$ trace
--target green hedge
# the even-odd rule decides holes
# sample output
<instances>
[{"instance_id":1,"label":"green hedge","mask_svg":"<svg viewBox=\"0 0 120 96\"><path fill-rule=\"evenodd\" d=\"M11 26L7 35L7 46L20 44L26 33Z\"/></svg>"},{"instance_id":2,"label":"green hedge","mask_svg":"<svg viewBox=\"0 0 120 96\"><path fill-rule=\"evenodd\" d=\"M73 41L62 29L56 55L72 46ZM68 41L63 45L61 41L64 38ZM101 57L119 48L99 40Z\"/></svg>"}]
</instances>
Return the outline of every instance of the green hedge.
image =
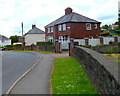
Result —
<instances>
[{"instance_id":1,"label":"green hedge","mask_svg":"<svg viewBox=\"0 0 120 96\"><path fill-rule=\"evenodd\" d=\"M108 32L104 33L101 33L100 36L107 36L111 34Z\"/></svg>"},{"instance_id":2,"label":"green hedge","mask_svg":"<svg viewBox=\"0 0 120 96\"><path fill-rule=\"evenodd\" d=\"M18 46L22 46L22 44L17 44L13 45L14 47Z\"/></svg>"},{"instance_id":3,"label":"green hedge","mask_svg":"<svg viewBox=\"0 0 120 96\"><path fill-rule=\"evenodd\" d=\"M37 42L37 45L53 45L53 43L49 41L44 41L40 42Z\"/></svg>"},{"instance_id":4,"label":"green hedge","mask_svg":"<svg viewBox=\"0 0 120 96\"><path fill-rule=\"evenodd\" d=\"M15 45L6 45L5 47L9 50L13 50L14 49L13 46Z\"/></svg>"}]
</instances>

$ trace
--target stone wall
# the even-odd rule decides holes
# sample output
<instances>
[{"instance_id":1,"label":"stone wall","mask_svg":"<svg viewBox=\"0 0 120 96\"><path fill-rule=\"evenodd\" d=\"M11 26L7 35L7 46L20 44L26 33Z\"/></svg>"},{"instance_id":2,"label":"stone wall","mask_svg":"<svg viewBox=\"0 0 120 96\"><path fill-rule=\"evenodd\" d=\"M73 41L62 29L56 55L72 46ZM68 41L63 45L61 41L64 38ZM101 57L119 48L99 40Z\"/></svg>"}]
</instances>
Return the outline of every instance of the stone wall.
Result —
<instances>
[{"instance_id":1,"label":"stone wall","mask_svg":"<svg viewBox=\"0 0 120 96\"><path fill-rule=\"evenodd\" d=\"M76 46L75 48L74 46L73 52L73 56L77 58L79 61L84 67L85 68L88 75L93 84L98 91L98 93L103 94L109 94L109 95L113 94L114 96L118 96L119 93L120 95L120 78L117 77L119 77L118 70L118 63L115 61L93 50L87 48L81 47Z\"/></svg>"}]
</instances>

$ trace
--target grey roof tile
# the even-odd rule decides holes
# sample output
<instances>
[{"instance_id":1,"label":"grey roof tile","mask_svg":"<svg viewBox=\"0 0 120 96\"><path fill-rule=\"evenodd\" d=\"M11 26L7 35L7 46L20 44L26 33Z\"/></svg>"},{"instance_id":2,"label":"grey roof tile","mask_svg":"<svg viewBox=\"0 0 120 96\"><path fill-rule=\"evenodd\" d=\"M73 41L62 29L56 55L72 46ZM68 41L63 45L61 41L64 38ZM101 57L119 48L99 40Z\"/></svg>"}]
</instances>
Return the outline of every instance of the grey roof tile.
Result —
<instances>
[{"instance_id":1,"label":"grey roof tile","mask_svg":"<svg viewBox=\"0 0 120 96\"><path fill-rule=\"evenodd\" d=\"M1 41L10 40L10 39L4 36L0 35L0 39Z\"/></svg>"},{"instance_id":2,"label":"grey roof tile","mask_svg":"<svg viewBox=\"0 0 120 96\"><path fill-rule=\"evenodd\" d=\"M82 22L95 23L101 23L95 20L82 15L74 12L71 13L66 15L65 15L61 17L49 24L44 27L46 27L53 26L64 23L71 22Z\"/></svg>"},{"instance_id":3,"label":"grey roof tile","mask_svg":"<svg viewBox=\"0 0 120 96\"><path fill-rule=\"evenodd\" d=\"M34 27L34 28L28 31L25 35L28 34L44 34L45 32L40 29L36 27Z\"/></svg>"}]
</instances>

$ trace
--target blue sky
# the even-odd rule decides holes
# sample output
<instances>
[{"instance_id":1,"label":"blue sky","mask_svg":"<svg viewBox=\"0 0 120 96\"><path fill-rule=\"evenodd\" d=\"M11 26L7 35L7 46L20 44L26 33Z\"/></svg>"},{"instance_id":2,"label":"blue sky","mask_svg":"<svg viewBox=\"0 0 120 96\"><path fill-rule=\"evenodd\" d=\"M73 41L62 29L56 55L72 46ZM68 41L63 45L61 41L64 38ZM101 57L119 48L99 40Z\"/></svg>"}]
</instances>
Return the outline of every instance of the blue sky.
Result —
<instances>
[{"instance_id":1,"label":"blue sky","mask_svg":"<svg viewBox=\"0 0 120 96\"><path fill-rule=\"evenodd\" d=\"M28 32L31 28L32 23L33 24L36 24L36 26L44 31L44 26L48 24L54 20L64 15L64 12L65 8L70 7L74 10L73 11L83 15L99 21L103 23L101 25L107 24L111 24L113 23L117 20L118 16L118 1L120 0L8 0L0 0L0 34L9 37L12 35L21 35L21 22L25 23L24 24L24 33Z\"/></svg>"}]
</instances>

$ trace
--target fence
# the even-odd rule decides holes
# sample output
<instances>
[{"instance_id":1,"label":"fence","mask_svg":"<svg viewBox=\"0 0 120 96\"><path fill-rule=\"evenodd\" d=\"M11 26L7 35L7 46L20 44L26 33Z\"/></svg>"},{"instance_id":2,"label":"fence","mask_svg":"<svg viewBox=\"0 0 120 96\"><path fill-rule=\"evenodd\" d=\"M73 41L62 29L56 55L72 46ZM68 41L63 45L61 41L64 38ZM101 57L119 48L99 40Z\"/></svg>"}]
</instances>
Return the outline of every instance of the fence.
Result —
<instances>
[{"instance_id":1,"label":"fence","mask_svg":"<svg viewBox=\"0 0 120 96\"><path fill-rule=\"evenodd\" d=\"M120 42L120 36L115 36L117 37L104 37L96 38L92 39L94 38L90 39L89 38L81 39L74 39L74 41L79 43L79 45L89 45L93 46L103 44L109 44L110 41L116 42Z\"/></svg>"}]
</instances>

